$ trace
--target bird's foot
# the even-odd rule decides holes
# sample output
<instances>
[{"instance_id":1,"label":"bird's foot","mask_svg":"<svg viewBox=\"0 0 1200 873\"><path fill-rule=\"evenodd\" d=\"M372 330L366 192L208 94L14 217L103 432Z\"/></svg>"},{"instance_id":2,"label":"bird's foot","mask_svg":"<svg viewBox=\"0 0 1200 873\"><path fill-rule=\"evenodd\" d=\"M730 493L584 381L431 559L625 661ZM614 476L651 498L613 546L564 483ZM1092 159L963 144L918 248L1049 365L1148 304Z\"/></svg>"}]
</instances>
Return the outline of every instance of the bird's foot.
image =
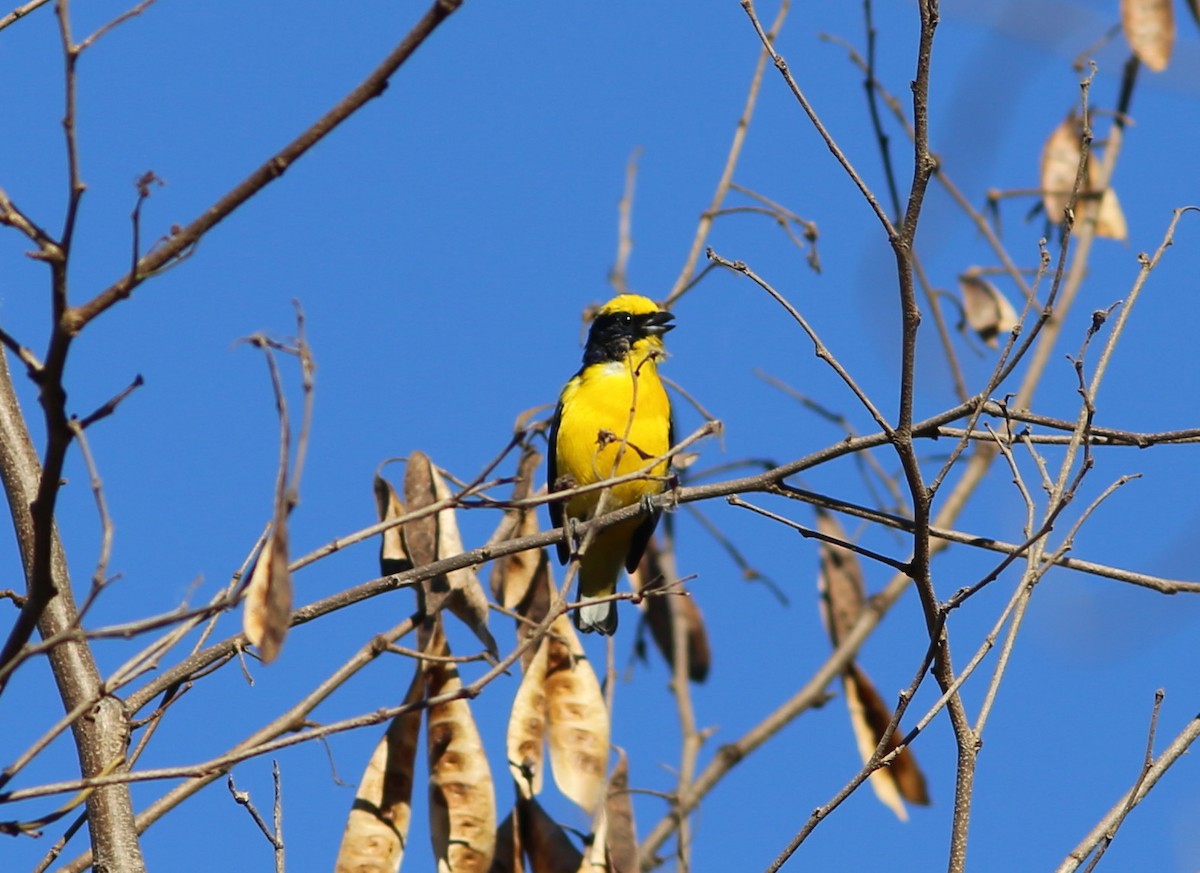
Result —
<instances>
[{"instance_id":1,"label":"bird's foot","mask_svg":"<svg viewBox=\"0 0 1200 873\"><path fill-rule=\"evenodd\" d=\"M571 559L578 559L579 555L578 548L581 539L578 533L578 519L572 517L568 517L564 520L563 531L564 539Z\"/></svg>"}]
</instances>

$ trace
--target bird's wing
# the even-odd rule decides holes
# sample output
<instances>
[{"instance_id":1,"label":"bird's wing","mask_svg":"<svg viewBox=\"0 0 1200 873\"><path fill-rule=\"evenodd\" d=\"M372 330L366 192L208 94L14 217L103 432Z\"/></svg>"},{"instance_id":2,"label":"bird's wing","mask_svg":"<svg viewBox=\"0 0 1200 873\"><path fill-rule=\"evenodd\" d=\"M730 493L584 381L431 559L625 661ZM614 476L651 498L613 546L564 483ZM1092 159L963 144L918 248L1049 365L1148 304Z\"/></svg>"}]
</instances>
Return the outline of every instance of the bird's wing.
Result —
<instances>
[{"instance_id":1,"label":"bird's wing","mask_svg":"<svg viewBox=\"0 0 1200 873\"><path fill-rule=\"evenodd\" d=\"M646 546L656 527L661 516L661 509L657 509L640 524L632 536L625 564L627 571L632 572L636 569L644 553ZM675 440L675 424L673 415L669 419L668 432L668 447L673 447Z\"/></svg>"},{"instance_id":2,"label":"bird's wing","mask_svg":"<svg viewBox=\"0 0 1200 873\"><path fill-rule=\"evenodd\" d=\"M661 516L661 509L656 508L653 512L638 525L631 538L625 562L626 571L632 572L637 569L648 543L656 527Z\"/></svg>"},{"instance_id":3,"label":"bird's wing","mask_svg":"<svg viewBox=\"0 0 1200 873\"><path fill-rule=\"evenodd\" d=\"M563 410L561 399L556 408L550 431L547 464L547 470L548 490L553 491L558 477L557 462L557 442L559 427ZM564 505L562 501L553 501L547 504L550 518L553 528L562 527L564 520ZM566 564L570 556L570 548L565 538L556 543L557 555L561 564Z\"/></svg>"}]
</instances>

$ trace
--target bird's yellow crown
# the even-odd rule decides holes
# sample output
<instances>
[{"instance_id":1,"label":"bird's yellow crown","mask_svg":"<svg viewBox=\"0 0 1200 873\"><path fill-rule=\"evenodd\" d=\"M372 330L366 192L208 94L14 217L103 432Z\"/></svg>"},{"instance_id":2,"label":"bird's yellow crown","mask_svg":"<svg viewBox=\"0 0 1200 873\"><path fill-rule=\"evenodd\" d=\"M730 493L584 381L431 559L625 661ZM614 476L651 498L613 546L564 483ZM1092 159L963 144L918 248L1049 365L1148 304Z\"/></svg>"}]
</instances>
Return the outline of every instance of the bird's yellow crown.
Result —
<instances>
[{"instance_id":1,"label":"bird's yellow crown","mask_svg":"<svg viewBox=\"0 0 1200 873\"><path fill-rule=\"evenodd\" d=\"M608 315L620 312L624 312L634 315L644 315L661 311L660 307L652 300L641 295L633 294L621 294L608 301L598 310L597 315Z\"/></svg>"}]
</instances>

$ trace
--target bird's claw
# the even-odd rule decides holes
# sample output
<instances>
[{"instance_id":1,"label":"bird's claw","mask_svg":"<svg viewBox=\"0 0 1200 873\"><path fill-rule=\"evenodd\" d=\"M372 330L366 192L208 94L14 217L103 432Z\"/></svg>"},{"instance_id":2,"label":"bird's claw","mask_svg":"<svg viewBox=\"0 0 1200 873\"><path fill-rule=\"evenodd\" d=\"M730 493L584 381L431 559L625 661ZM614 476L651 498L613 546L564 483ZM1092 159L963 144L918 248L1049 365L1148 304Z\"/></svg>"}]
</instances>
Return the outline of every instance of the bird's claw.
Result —
<instances>
[{"instance_id":1,"label":"bird's claw","mask_svg":"<svg viewBox=\"0 0 1200 873\"><path fill-rule=\"evenodd\" d=\"M578 520L574 517L567 517L564 521L563 530L565 539L571 558L578 558L578 547L580 540L578 533Z\"/></svg>"}]
</instances>

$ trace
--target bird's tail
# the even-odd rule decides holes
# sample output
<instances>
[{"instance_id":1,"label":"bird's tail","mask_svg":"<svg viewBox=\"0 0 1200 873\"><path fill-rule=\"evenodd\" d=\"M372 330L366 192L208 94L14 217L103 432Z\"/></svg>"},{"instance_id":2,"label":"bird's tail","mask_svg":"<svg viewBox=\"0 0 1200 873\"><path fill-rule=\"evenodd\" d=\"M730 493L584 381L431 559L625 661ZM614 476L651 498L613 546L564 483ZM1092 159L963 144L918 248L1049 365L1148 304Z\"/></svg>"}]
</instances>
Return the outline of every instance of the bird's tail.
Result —
<instances>
[{"instance_id":1,"label":"bird's tail","mask_svg":"<svg viewBox=\"0 0 1200 873\"><path fill-rule=\"evenodd\" d=\"M596 598L609 597L614 594L628 547L627 536L621 537L619 526L604 531L596 538L582 558L579 569L578 599L585 603L572 614L575 627L584 633L597 632L603 635L612 635L617 630L618 614L616 601L587 602Z\"/></svg>"},{"instance_id":2,"label":"bird's tail","mask_svg":"<svg viewBox=\"0 0 1200 873\"><path fill-rule=\"evenodd\" d=\"M584 633L598 632L603 635L609 636L615 633L618 623L618 614L616 601L586 603L574 612L573 619L576 628Z\"/></svg>"}]
</instances>

